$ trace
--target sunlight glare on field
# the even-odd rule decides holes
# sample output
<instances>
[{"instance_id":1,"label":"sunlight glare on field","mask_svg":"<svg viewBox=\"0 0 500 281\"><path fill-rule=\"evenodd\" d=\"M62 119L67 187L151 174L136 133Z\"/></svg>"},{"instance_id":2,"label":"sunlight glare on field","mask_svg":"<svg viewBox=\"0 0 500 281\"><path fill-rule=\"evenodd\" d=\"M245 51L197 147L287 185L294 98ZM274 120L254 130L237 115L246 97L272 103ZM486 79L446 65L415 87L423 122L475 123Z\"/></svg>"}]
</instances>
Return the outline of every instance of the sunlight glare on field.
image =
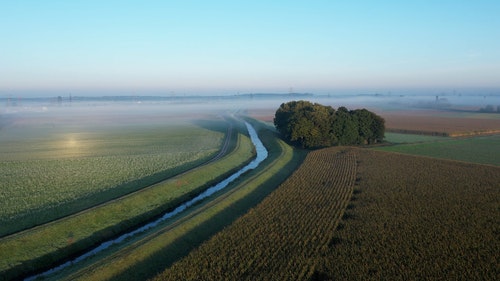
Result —
<instances>
[{"instance_id":1,"label":"sunlight glare on field","mask_svg":"<svg viewBox=\"0 0 500 281\"><path fill-rule=\"evenodd\" d=\"M67 138L66 147L71 148L77 148L79 145L79 143L74 135L71 135Z\"/></svg>"},{"instance_id":2,"label":"sunlight glare on field","mask_svg":"<svg viewBox=\"0 0 500 281\"><path fill-rule=\"evenodd\" d=\"M61 151L59 152L67 156L69 155L73 155L77 154L79 155L88 151L88 145L86 145L86 141L83 139L81 134L73 133L70 133L63 135L58 143L55 148L55 149Z\"/></svg>"}]
</instances>

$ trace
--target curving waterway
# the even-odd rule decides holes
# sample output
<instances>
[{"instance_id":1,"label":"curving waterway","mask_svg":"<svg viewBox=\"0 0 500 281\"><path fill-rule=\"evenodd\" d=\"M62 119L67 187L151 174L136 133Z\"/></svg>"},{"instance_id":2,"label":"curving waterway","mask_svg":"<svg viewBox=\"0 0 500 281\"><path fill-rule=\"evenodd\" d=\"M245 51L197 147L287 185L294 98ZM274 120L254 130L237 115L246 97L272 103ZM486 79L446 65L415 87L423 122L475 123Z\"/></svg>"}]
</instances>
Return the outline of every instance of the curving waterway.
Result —
<instances>
[{"instance_id":1,"label":"curving waterway","mask_svg":"<svg viewBox=\"0 0 500 281\"><path fill-rule=\"evenodd\" d=\"M223 189L244 173L255 168L264 160L268 157L268 152L259 138L254 128L249 123L245 122L248 132L256 150L256 158L239 170L222 181L208 188L193 199L185 202L172 211L165 214L160 218L134 230L123 234L117 238L104 242L97 247L73 259L42 273L28 277L24 281L34 280L37 278L50 275L92 256L114 245L122 243L126 239L153 228L159 224L183 212L193 205L214 194L214 193Z\"/></svg>"}]
</instances>

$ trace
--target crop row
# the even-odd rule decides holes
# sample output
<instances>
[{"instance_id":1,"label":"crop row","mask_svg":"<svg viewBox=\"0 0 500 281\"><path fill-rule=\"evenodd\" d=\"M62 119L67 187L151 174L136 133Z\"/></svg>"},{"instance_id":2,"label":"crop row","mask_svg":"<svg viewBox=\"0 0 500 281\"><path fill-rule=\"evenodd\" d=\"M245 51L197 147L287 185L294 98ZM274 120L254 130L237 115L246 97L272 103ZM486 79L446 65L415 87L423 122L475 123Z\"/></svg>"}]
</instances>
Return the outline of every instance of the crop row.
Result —
<instances>
[{"instance_id":1,"label":"crop row","mask_svg":"<svg viewBox=\"0 0 500 281\"><path fill-rule=\"evenodd\" d=\"M356 154L353 149L339 148L331 148L310 152L304 162L282 185L258 205L223 231L216 235L197 249L158 276L155 280L300 280L310 277L314 272L314 256L328 246L352 194L356 178Z\"/></svg>"},{"instance_id":2,"label":"crop row","mask_svg":"<svg viewBox=\"0 0 500 281\"><path fill-rule=\"evenodd\" d=\"M150 147L145 148L141 146L140 136L118 140L108 140L113 143L112 154L108 150L109 146L100 147L96 144L92 150L93 154L101 152L105 156L66 157L62 154L60 159L37 158L36 152L31 160L25 159L8 161L4 160L0 161L0 203L2 207L0 211L0 237L39 224L52 220L126 194L177 173L205 160L216 153L221 144L223 133L198 128L185 132L186 136L185 145L171 146L171 142L176 142L168 134L164 135L163 143ZM104 142L93 139L87 142ZM198 146L197 150L193 150L193 145ZM45 149L44 144L37 144ZM131 140L136 144L130 145Z\"/></svg>"}]
</instances>

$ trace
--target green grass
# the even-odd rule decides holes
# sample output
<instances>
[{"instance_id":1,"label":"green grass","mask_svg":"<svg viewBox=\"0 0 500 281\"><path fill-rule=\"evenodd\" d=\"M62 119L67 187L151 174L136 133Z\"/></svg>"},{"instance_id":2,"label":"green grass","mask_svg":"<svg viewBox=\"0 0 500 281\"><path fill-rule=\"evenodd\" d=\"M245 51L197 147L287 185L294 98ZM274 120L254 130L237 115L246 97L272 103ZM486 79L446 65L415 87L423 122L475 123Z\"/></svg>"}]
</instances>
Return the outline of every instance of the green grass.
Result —
<instances>
[{"instance_id":1,"label":"green grass","mask_svg":"<svg viewBox=\"0 0 500 281\"><path fill-rule=\"evenodd\" d=\"M411 134L393 133L387 132L386 131L384 140L388 142L397 144L406 143L412 143L427 142L440 141L450 139L446 137L433 136L423 135Z\"/></svg>"},{"instance_id":2,"label":"green grass","mask_svg":"<svg viewBox=\"0 0 500 281\"><path fill-rule=\"evenodd\" d=\"M444 141L424 143L395 145L393 146L378 147L373 149L378 150L396 152L400 153L425 156L462 161L475 163L495 165L500 166L500 135L494 135L492 136L482 136L460 139L448 139Z\"/></svg>"},{"instance_id":3,"label":"green grass","mask_svg":"<svg viewBox=\"0 0 500 281\"><path fill-rule=\"evenodd\" d=\"M214 130L203 128L191 123L136 126L130 126L118 128L60 128L56 129L31 127L9 128L0 133L0 222L0 236L8 234L61 217L131 192L185 170L204 161L217 153L223 139L226 122L221 120Z\"/></svg>"},{"instance_id":4,"label":"green grass","mask_svg":"<svg viewBox=\"0 0 500 281\"><path fill-rule=\"evenodd\" d=\"M45 267L56 261L74 254L139 224L145 220L170 209L198 193L205 187L249 161L254 154L249 138L240 135L238 148L222 159L137 193L73 216L21 233L4 238L0 240L0 271L8 275L17 276L34 268Z\"/></svg>"}]
</instances>

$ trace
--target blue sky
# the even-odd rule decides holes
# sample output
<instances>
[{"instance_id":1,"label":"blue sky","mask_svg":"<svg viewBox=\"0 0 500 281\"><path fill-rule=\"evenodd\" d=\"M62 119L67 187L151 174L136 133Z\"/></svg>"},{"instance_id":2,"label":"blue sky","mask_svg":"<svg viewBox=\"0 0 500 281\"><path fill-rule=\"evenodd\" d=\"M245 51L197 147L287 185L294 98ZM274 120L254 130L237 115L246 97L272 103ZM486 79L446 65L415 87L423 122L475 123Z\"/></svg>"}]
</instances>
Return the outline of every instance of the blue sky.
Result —
<instances>
[{"instance_id":1,"label":"blue sky","mask_svg":"<svg viewBox=\"0 0 500 281\"><path fill-rule=\"evenodd\" d=\"M446 91L456 89L500 89L500 1L445 1L188 1L99 1L87 0L35 1L0 1L0 95L48 95L66 93L97 95L106 94L230 94L256 92L286 92L290 91L320 93L391 91L414 89Z\"/></svg>"}]
</instances>

